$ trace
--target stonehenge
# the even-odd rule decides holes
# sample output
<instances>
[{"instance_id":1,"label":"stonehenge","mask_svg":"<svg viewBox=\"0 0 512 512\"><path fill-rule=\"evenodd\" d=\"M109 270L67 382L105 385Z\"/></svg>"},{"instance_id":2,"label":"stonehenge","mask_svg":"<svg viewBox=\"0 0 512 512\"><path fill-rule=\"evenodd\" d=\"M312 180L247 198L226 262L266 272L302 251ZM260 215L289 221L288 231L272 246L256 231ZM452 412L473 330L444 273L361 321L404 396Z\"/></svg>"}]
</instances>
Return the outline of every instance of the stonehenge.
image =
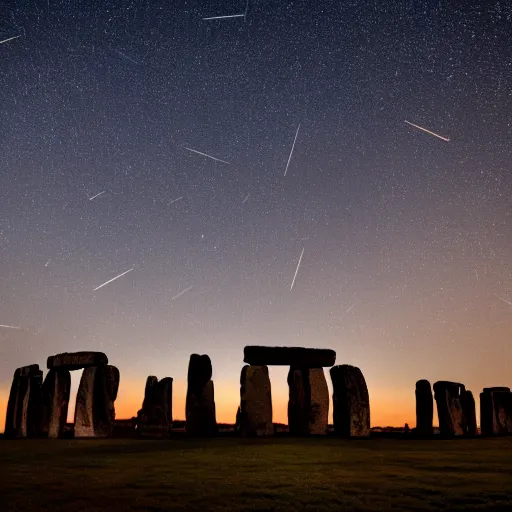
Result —
<instances>
[{"instance_id":1,"label":"stonehenge","mask_svg":"<svg viewBox=\"0 0 512 512\"><path fill-rule=\"evenodd\" d=\"M360 368L345 364L334 366L336 354L333 350L287 347L245 346L243 359L247 364L242 368L240 378L240 403L236 415L235 431L244 437L263 437L282 432L285 427L273 423L272 389L268 365L288 366L288 430L290 434L300 436L328 434L329 394L324 368L331 366L334 435L345 438L366 438L370 436L370 403L367 385ZM46 359L48 372L45 377L37 364L21 367L14 372L6 412L5 437L11 439L32 437L61 438L71 430L66 426L71 386L71 371L83 369L76 399L74 423L74 438L107 438L112 436L115 424L115 406L120 380L119 370L108 363L108 357L102 352L59 353ZM419 436L433 436L434 399L436 403L441 437L474 437L479 434L474 396L463 384L449 381L438 381L431 385L428 380L422 379L415 382L416 426L414 433ZM224 426L217 424L211 359L208 355L192 354L189 360L185 409L185 432L192 437L209 437L217 435ZM146 382L143 404L132 424L140 437L170 437L173 425L173 378L148 376ZM482 436L512 435L512 393L509 387L485 387L480 395L480 428Z\"/></svg>"},{"instance_id":2,"label":"stonehenge","mask_svg":"<svg viewBox=\"0 0 512 512\"><path fill-rule=\"evenodd\" d=\"M480 414L481 432L483 436L495 436L508 435L512 434L512 393L509 387L492 387L490 388L484 388L480 396Z\"/></svg>"},{"instance_id":3,"label":"stonehenge","mask_svg":"<svg viewBox=\"0 0 512 512\"><path fill-rule=\"evenodd\" d=\"M190 357L187 380L188 384L186 399L186 431L188 435L198 437L207 437L214 436L218 431L216 419L216 413L214 395L214 385L211 379L212 375L212 368L211 361L208 355L204 355L192 354Z\"/></svg>"},{"instance_id":4,"label":"stonehenge","mask_svg":"<svg viewBox=\"0 0 512 512\"><path fill-rule=\"evenodd\" d=\"M415 392L416 400L416 433L420 435L433 435L433 399L431 385L428 380L423 379L416 382L416 388Z\"/></svg>"},{"instance_id":5,"label":"stonehenge","mask_svg":"<svg viewBox=\"0 0 512 512\"><path fill-rule=\"evenodd\" d=\"M164 378L160 381L154 376L148 376L146 383L144 399L141 409L137 412L137 423L139 436L144 437L167 437L171 434L173 418L172 415L172 395L173 379L169 377Z\"/></svg>"},{"instance_id":6,"label":"stonehenge","mask_svg":"<svg viewBox=\"0 0 512 512\"><path fill-rule=\"evenodd\" d=\"M360 369L356 367L348 365L339 365L331 368L330 372L333 386L333 416L334 430L336 434L342 437L369 437L370 433L370 409L368 389L363 375Z\"/></svg>"}]
</instances>

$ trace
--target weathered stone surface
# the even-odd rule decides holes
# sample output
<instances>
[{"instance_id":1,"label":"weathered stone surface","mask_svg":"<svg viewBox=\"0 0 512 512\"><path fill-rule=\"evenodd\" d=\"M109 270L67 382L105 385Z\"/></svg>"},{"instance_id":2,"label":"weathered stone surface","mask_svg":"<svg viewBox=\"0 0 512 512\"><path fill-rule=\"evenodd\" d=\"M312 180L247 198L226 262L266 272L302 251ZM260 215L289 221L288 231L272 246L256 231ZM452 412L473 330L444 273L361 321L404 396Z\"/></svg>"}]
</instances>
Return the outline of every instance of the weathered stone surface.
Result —
<instances>
[{"instance_id":1,"label":"weathered stone surface","mask_svg":"<svg viewBox=\"0 0 512 512\"><path fill-rule=\"evenodd\" d=\"M463 436L466 432L466 423L460 399L460 394L466 390L463 384L446 381L437 381L433 386L435 398L437 405L440 433L444 436Z\"/></svg>"},{"instance_id":2,"label":"weathered stone surface","mask_svg":"<svg viewBox=\"0 0 512 512\"><path fill-rule=\"evenodd\" d=\"M339 365L330 369L330 373L333 385L333 410L334 430L337 435L344 437L369 437L370 433L370 407L368 389L363 374L359 368L348 365Z\"/></svg>"},{"instance_id":3,"label":"weathered stone surface","mask_svg":"<svg viewBox=\"0 0 512 512\"><path fill-rule=\"evenodd\" d=\"M144 399L142 409L138 411L137 423L138 429L138 434L143 437L166 437L170 435L172 430L172 389L173 379L168 377L160 381L154 376L147 377Z\"/></svg>"},{"instance_id":4,"label":"weathered stone surface","mask_svg":"<svg viewBox=\"0 0 512 512\"><path fill-rule=\"evenodd\" d=\"M71 383L71 376L68 370L60 368L61 369L53 369L49 371L42 385L42 401L40 421L40 434L45 437L54 438L59 438L63 436L67 418L70 395Z\"/></svg>"},{"instance_id":5,"label":"weathered stone surface","mask_svg":"<svg viewBox=\"0 0 512 512\"><path fill-rule=\"evenodd\" d=\"M323 368L311 368L309 372L310 402L309 421L309 433L313 435L324 435L327 433L329 409L329 392Z\"/></svg>"},{"instance_id":6,"label":"weathered stone surface","mask_svg":"<svg viewBox=\"0 0 512 512\"><path fill-rule=\"evenodd\" d=\"M480 395L481 434L485 436L492 436L512 434L512 395L510 388L502 387L497 387L493 388L485 388Z\"/></svg>"},{"instance_id":7,"label":"weathered stone surface","mask_svg":"<svg viewBox=\"0 0 512 512\"><path fill-rule=\"evenodd\" d=\"M335 351L328 349L320 349L297 347L278 347L256 346L246 346L244 349L244 362L253 365L275 365L292 366L296 368L316 368L334 366L336 355Z\"/></svg>"},{"instance_id":8,"label":"weathered stone surface","mask_svg":"<svg viewBox=\"0 0 512 512\"><path fill-rule=\"evenodd\" d=\"M119 370L113 366L100 366L84 368L77 395L75 413L75 437L108 437L112 434L115 418L115 411L114 402L116 398L120 380Z\"/></svg>"},{"instance_id":9,"label":"weathered stone surface","mask_svg":"<svg viewBox=\"0 0 512 512\"><path fill-rule=\"evenodd\" d=\"M433 396L430 381L423 379L416 382L416 387L415 391L416 399L416 433L420 435L433 435Z\"/></svg>"},{"instance_id":10,"label":"weathered stone surface","mask_svg":"<svg viewBox=\"0 0 512 512\"><path fill-rule=\"evenodd\" d=\"M212 372L212 368L210 358L206 355L191 354L188 371L188 384L186 400L186 431L188 435L199 437L207 437L215 435L218 431L216 420L216 413L214 397L214 386L211 380Z\"/></svg>"},{"instance_id":11,"label":"weathered stone surface","mask_svg":"<svg viewBox=\"0 0 512 512\"><path fill-rule=\"evenodd\" d=\"M108 359L105 353L99 352L87 352L63 353L48 357L47 362L47 368L50 369L60 367L70 370L76 370L91 367L103 366L108 365Z\"/></svg>"},{"instance_id":12,"label":"weathered stone surface","mask_svg":"<svg viewBox=\"0 0 512 512\"><path fill-rule=\"evenodd\" d=\"M325 375L322 368L297 368L291 367L288 374L289 395L288 410L288 420L290 433L294 435L325 435L327 431L329 403L329 395Z\"/></svg>"},{"instance_id":13,"label":"weathered stone surface","mask_svg":"<svg viewBox=\"0 0 512 512\"><path fill-rule=\"evenodd\" d=\"M14 374L10 392L6 415L5 436L8 438L15 438L32 437L37 435L37 423L40 404L40 396L42 380L42 372L37 364L29 366L17 369Z\"/></svg>"},{"instance_id":14,"label":"weathered stone surface","mask_svg":"<svg viewBox=\"0 0 512 512\"><path fill-rule=\"evenodd\" d=\"M244 366L241 373L240 386L241 404L237 421L242 436L266 436L273 435L271 388L268 369L268 366Z\"/></svg>"},{"instance_id":15,"label":"weathered stone surface","mask_svg":"<svg viewBox=\"0 0 512 512\"><path fill-rule=\"evenodd\" d=\"M460 400L462 409L464 417L464 433L468 436L473 437L477 435L476 410L475 405L475 401L472 392L468 390L461 391Z\"/></svg>"}]
</instances>

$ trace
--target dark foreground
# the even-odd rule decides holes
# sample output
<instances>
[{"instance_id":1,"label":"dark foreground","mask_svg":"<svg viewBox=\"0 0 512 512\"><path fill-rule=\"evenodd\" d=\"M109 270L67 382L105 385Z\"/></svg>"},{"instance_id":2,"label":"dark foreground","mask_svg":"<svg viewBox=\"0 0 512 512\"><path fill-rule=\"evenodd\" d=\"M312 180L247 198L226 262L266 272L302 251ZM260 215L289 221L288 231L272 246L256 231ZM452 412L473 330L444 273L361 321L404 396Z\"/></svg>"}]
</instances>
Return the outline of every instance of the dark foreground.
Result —
<instances>
[{"instance_id":1,"label":"dark foreground","mask_svg":"<svg viewBox=\"0 0 512 512\"><path fill-rule=\"evenodd\" d=\"M512 510L512 438L442 441L407 441L391 440L347 441L330 438L310 439L277 438L262 440L219 439L211 440L190 440L182 438L168 441L129 440L84 441L62 440L0 441L0 507L2 511L143 511L229 511L299 510L330 511L348 510L365 511L476 510Z\"/></svg>"}]
</instances>

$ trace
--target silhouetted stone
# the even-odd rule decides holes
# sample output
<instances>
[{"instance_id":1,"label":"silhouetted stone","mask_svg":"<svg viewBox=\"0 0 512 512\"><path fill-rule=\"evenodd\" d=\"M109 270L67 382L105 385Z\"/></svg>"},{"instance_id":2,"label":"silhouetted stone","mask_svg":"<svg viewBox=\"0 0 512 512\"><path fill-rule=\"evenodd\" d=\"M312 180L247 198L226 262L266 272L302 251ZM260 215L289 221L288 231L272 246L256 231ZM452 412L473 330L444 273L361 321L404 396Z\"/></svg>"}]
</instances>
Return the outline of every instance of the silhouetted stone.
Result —
<instances>
[{"instance_id":1,"label":"silhouetted stone","mask_svg":"<svg viewBox=\"0 0 512 512\"><path fill-rule=\"evenodd\" d=\"M468 390L461 391L460 400L465 422L464 429L464 433L468 436L473 437L477 435L476 410L475 405L475 401L472 392Z\"/></svg>"},{"instance_id":2,"label":"silhouetted stone","mask_svg":"<svg viewBox=\"0 0 512 512\"><path fill-rule=\"evenodd\" d=\"M144 399L142 409L138 411L138 417L137 422L139 435L145 437L165 437L169 436L172 430L172 389L173 379L169 377L164 378L160 381L154 376L147 377Z\"/></svg>"},{"instance_id":3,"label":"silhouetted stone","mask_svg":"<svg viewBox=\"0 0 512 512\"><path fill-rule=\"evenodd\" d=\"M217 434L218 430L216 419L216 414L214 396L214 386L211 380L212 374L212 367L210 357L206 355L191 354L188 371L188 383L186 401L186 431L188 435L199 437L209 437Z\"/></svg>"},{"instance_id":4,"label":"silhouetted stone","mask_svg":"<svg viewBox=\"0 0 512 512\"><path fill-rule=\"evenodd\" d=\"M273 435L271 388L268 369L268 366L244 366L241 373L240 386L241 404L237 419L242 436L266 436Z\"/></svg>"},{"instance_id":5,"label":"silhouetted stone","mask_svg":"<svg viewBox=\"0 0 512 512\"><path fill-rule=\"evenodd\" d=\"M291 367L288 374L289 395L288 412L289 432L294 435L325 435L327 431L328 417L329 398L327 385L324 373L322 368L297 368Z\"/></svg>"},{"instance_id":6,"label":"silhouetted stone","mask_svg":"<svg viewBox=\"0 0 512 512\"><path fill-rule=\"evenodd\" d=\"M253 365L273 365L292 366L296 368L316 368L334 366L336 355L335 351L328 349L320 349L297 347L278 347L256 346L246 346L244 349L244 362Z\"/></svg>"},{"instance_id":7,"label":"silhouetted stone","mask_svg":"<svg viewBox=\"0 0 512 512\"><path fill-rule=\"evenodd\" d=\"M430 381L422 379L416 382L416 387L415 391L416 399L416 433L420 435L433 435L433 399Z\"/></svg>"},{"instance_id":8,"label":"silhouetted stone","mask_svg":"<svg viewBox=\"0 0 512 512\"><path fill-rule=\"evenodd\" d=\"M48 357L47 362L47 368L50 369L59 367L69 370L77 370L90 367L103 366L108 365L108 359L105 353L99 352L87 352L63 353Z\"/></svg>"},{"instance_id":9,"label":"silhouetted stone","mask_svg":"<svg viewBox=\"0 0 512 512\"><path fill-rule=\"evenodd\" d=\"M65 425L67 420L68 408L70 396L71 382L71 376L69 371L65 369L52 369L48 373L43 383L41 391L42 399L39 424L40 435L51 438L58 438L63 437Z\"/></svg>"},{"instance_id":10,"label":"silhouetted stone","mask_svg":"<svg viewBox=\"0 0 512 512\"><path fill-rule=\"evenodd\" d=\"M438 413L440 434L444 436L463 436L466 432L466 423L460 399L460 394L466 390L463 384L446 381L438 381L433 386Z\"/></svg>"},{"instance_id":11,"label":"silhouetted stone","mask_svg":"<svg viewBox=\"0 0 512 512\"><path fill-rule=\"evenodd\" d=\"M100 366L84 368L77 395L75 413L75 437L108 437L112 434L115 418L115 411L114 402L116 398L120 380L119 370L113 366Z\"/></svg>"},{"instance_id":12,"label":"silhouetted stone","mask_svg":"<svg viewBox=\"0 0 512 512\"><path fill-rule=\"evenodd\" d=\"M14 374L9 397L6 415L5 437L10 438L15 438L32 437L37 435L38 425L38 416L40 405L40 399L42 380L42 372L37 364L17 369Z\"/></svg>"},{"instance_id":13,"label":"silhouetted stone","mask_svg":"<svg viewBox=\"0 0 512 512\"><path fill-rule=\"evenodd\" d=\"M309 422L309 433L313 435L324 435L327 433L329 409L329 392L323 368L310 368L309 373L310 401Z\"/></svg>"},{"instance_id":14,"label":"silhouetted stone","mask_svg":"<svg viewBox=\"0 0 512 512\"><path fill-rule=\"evenodd\" d=\"M330 373L333 385L333 414L334 432L338 435L344 437L369 437L370 433L370 409L368 389L363 374L359 368L348 365L339 365L330 369Z\"/></svg>"},{"instance_id":15,"label":"silhouetted stone","mask_svg":"<svg viewBox=\"0 0 512 512\"><path fill-rule=\"evenodd\" d=\"M495 387L493 388L484 388L480 396L480 400L481 432L483 436L494 436L512 434L512 394L509 387Z\"/></svg>"}]
</instances>

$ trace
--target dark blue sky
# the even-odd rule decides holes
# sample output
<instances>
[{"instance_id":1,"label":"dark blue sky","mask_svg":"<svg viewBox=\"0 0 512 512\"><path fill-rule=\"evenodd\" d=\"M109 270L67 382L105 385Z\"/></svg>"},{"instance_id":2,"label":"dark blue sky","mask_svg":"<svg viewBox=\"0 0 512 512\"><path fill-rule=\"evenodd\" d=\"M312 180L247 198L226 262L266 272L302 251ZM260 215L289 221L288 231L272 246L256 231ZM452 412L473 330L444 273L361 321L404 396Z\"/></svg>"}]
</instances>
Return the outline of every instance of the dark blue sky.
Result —
<instances>
[{"instance_id":1,"label":"dark blue sky","mask_svg":"<svg viewBox=\"0 0 512 512\"><path fill-rule=\"evenodd\" d=\"M235 413L244 344L296 345L336 349L339 362L360 366L368 381L375 422L413 422L414 382L420 378L462 381L477 394L483 386L510 385L512 288L511 167L512 50L509 41L512 12L511 2L250 1L246 17L207 21L205 17L245 13L245 1L45 2L4 2L0 15L0 41L19 36L0 45L0 324L21 329L0 328L0 396L6 396L14 368L31 363L45 364L46 356L62 351L103 350L122 373L118 409L125 416L137 413L147 374L176 378L175 417L180 417L189 354L208 353L212 358L220 419L230 421ZM274 397L286 398L285 370L273 370ZM449 139L449 143L406 124L405 119ZM131 272L95 292L96 287L133 267ZM221 163L185 149L192 148L229 163ZM284 173L299 124L299 130L286 177ZM304 253L294 286L290 289L302 249ZM277 420L286 414L276 405Z\"/></svg>"}]
</instances>

